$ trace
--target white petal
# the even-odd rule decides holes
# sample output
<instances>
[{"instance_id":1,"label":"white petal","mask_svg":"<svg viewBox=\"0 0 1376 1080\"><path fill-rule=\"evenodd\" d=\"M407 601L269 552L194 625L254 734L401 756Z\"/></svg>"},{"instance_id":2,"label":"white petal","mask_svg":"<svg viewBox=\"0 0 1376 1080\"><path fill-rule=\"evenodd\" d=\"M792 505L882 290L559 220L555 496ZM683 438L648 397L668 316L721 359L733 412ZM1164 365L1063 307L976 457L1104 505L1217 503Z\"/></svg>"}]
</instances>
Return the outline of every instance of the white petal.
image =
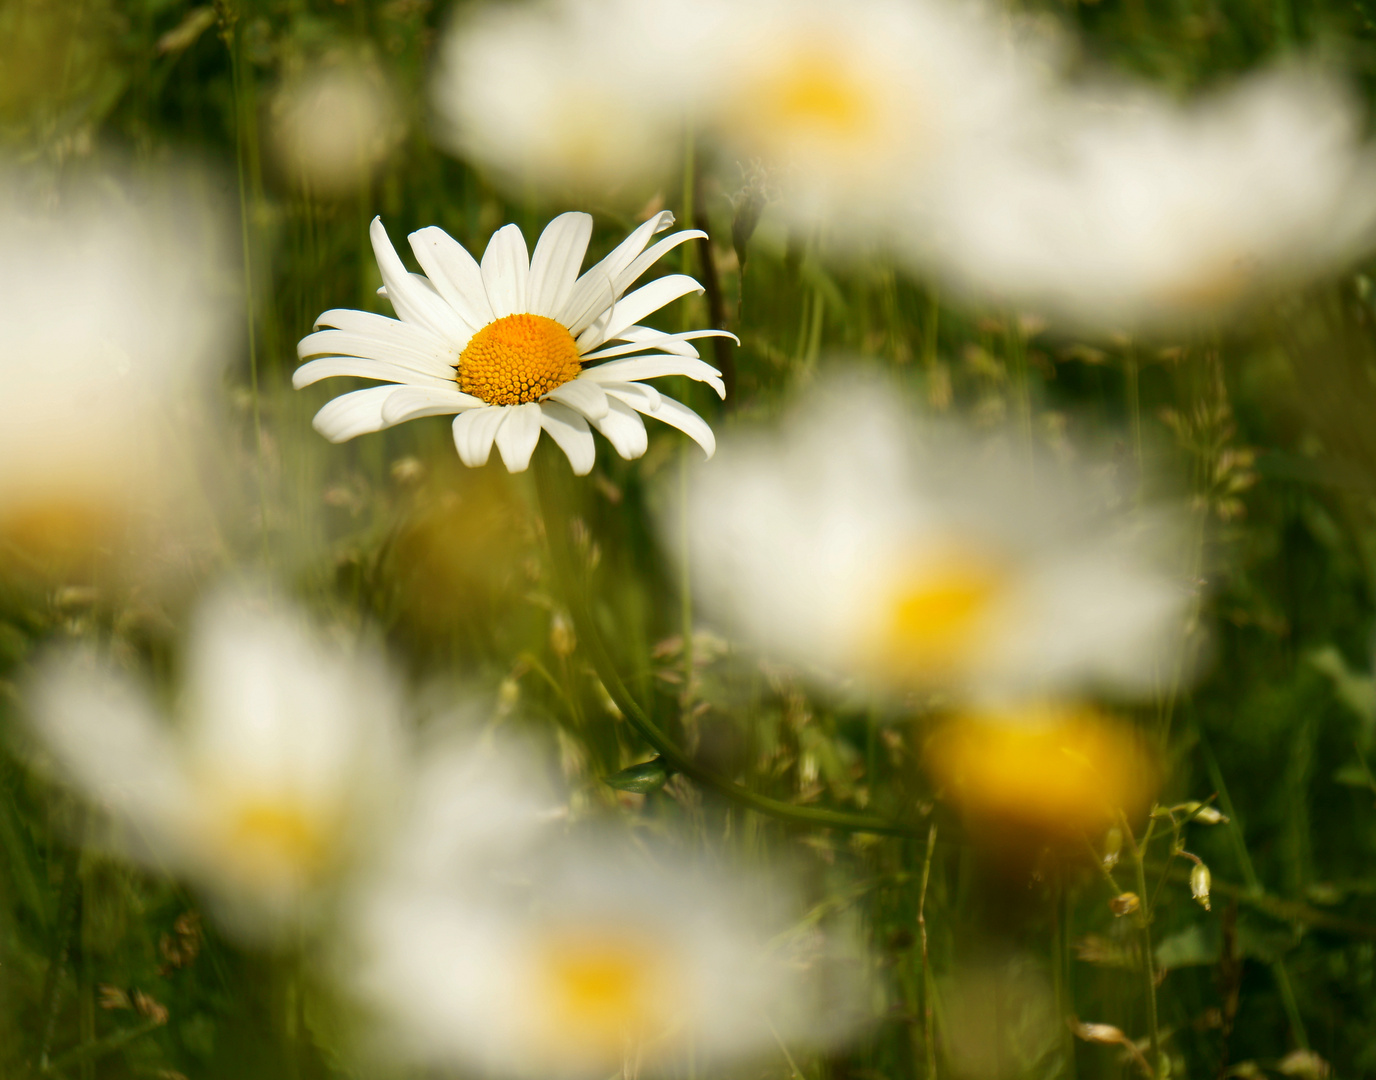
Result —
<instances>
[{"instance_id":1,"label":"white petal","mask_svg":"<svg viewBox=\"0 0 1376 1080\"><path fill-rule=\"evenodd\" d=\"M656 408L663 397L654 387L638 382L610 382L601 385L607 394L615 396L631 405L639 411ZM642 403L645 408L641 408Z\"/></svg>"},{"instance_id":2,"label":"white petal","mask_svg":"<svg viewBox=\"0 0 1376 1080\"><path fill-rule=\"evenodd\" d=\"M688 240L708 236L704 231L694 229L681 231L661 240L638 256L615 280L617 293L622 294L652 266L667 253Z\"/></svg>"},{"instance_id":3,"label":"white petal","mask_svg":"<svg viewBox=\"0 0 1376 1080\"><path fill-rule=\"evenodd\" d=\"M591 422L611 443L623 459L631 460L644 454L648 446L648 438L643 422L637 412L625 403L614 399L609 399L609 409L607 415Z\"/></svg>"},{"instance_id":4,"label":"white petal","mask_svg":"<svg viewBox=\"0 0 1376 1080\"><path fill-rule=\"evenodd\" d=\"M469 410L459 414L453 422L453 436L456 448L463 463L471 467L483 466L489 457L493 441L509 412L511 407L490 406L485 408Z\"/></svg>"},{"instance_id":5,"label":"white petal","mask_svg":"<svg viewBox=\"0 0 1376 1080\"><path fill-rule=\"evenodd\" d=\"M591 215L579 212L568 212L553 219L546 227L540 237L531 260L526 311L553 319L562 309L571 294L592 233L593 221Z\"/></svg>"},{"instance_id":6,"label":"white petal","mask_svg":"<svg viewBox=\"0 0 1376 1080\"><path fill-rule=\"evenodd\" d=\"M315 429L331 442L340 443L362 434L382 430L390 425L383 419L382 408L387 399L400 388L392 385L359 390L344 394L329 401L318 411L312 422Z\"/></svg>"},{"instance_id":7,"label":"white petal","mask_svg":"<svg viewBox=\"0 0 1376 1080\"><path fill-rule=\"evenodd\" d=\"M585 362L627 355L652 349L669 353L697 358L701 354L690 344L692 340L709 337L720 337L729 338L739 345L739 340L733 333L722 330L702 330L671 334L648 327L632 326L622 330L617 336L628 344L618 345L583 354L581 358Z\"/></svg>"},{"instance_id":8,"label":"white petal","mask_svg":"<svg viewBox=\"0 0 1376 1080\"><path fill-rule=\"evenodd\" d=\"M541 427L541 411L538 403L532 402L508 408L509 414L498 430L495 441L503 461L510 473L523 472L527 467L538 440Z\"/></svg>"},{"instance_id":9,"label":"white petal","mask_svg":"<svg viewBox=\"0 0 1376 1080\"><path fill-rule=\"evenodd\" d=\"M402 364L382 360L354 357L339 356L318 358L300 366L293 372L292 383L294 388L299 389L326 378L341 376L346 376L413 385L442 387L453 383L452 373L446 378L418 372Z\"/></svg>"},{"instance_id":10,"label":"white petal","mask_svg":"<svg viewBox=\"0 0 1376 1080\"><path fill-rule=\"evenodd\" d=\"M661 396L659 404L653 408L643 406L640 400L617 390L609 389L607 394L615 400L624 401L636 410L681 430L701 446L709 459L714 455L716 446L714 433L708 424L691 409L672 399Z\"/></svg>"},{"instance_id":11,"label":"white petal","mask_svg":"<svg viewBox=\"0 0 1376 1080\"><path fill-rule=\"evenodd\" d=\"M375 217L370 227L370 236L388 298L401 319L418 324L445 341L466 340L472 331L452 307L447 304L432 287L421 287L402 263L391 243L379 217Z\"/></svg>"},{"instance_id":12,"label":"white petal","mask_svg":"<svg viewBox=\"0 0 1376 1080\"><path fill-rule=\"evenodd\" d=\"M595 381L583 379L579 377L564 384L547 394L547 398L560 402L593 420L599 419L606 414L608 408L606 395L602 387Z\"/></svg>"},{"instance_id":13,"label":"white petal","mask_svg":"<svg viewBox=\"0 0 1376 1080\"><path fill-rule=\"evenodd\" d=\"M530 268L529 258L524 238L518 226L509 223L493 234L483 255L481 273L489 302L496 318L527 311L527 291Z\"/></svg>"},{"instance_id":14,"label":"white petal","mask_svg":"<svg viewBox=\"0 0 1376 1080\"><path fill-rule=\"evenodd\" d=\"M711 386L723 399L725 395L724 384L717 369L701 360L686 357L649 355L614 360L584 369L579 378L591 379L605 384L609 382L635 381L672 375L683 375Z\"/></svg>"},{"instance_id":15,"label":"white petal","mask_svg":"<svg viewBox=\"0 0 1376 1080\"><path fill-rule=\"evenodd\" d=\"M494 318L477 262L463 246L437 226L430 226L411 233L408 238L417 259L439 292L465 322L475 331L490 323Z\"/></svg>"},{"instance_id":16,"label":"white petal","mask_svg":"<svg viewBox=\"0 0 1376 1080\"><path fill-rule=\"evenodd\" d=\"M592 470L595 459L595 445L588 423L583 416L556 402L545 400L540 403L542 427L565 453L575 475L585 475Z\"/></svg>"},{"instance_id":17,"label":"white petal","mask_svg":"<svg viewBox=\"0 0 1376 1080\"><path fill-rule=\"evenodd\" d=\"M416 350L427 353L446 348L449 343L424 327L375 313L353 309L331 309L321 314L315 321L315 328L330 327L353 334L380 340L396 341Z\"/></svg>"},{"instance_id":18,"label":"white petal","mask_svg":"<svg viewBox=\"0 0 1376 1080\"><path fill-rule=\"evenodd\" d=\"M417 339L404 335L364 335L338 330L321 330L309 335L298 343L298 353L302 359L309 357L351 357L382 361L438 378L451 378L459 354L449 347L428 340L419 348Z\"/></svg>"},{"instance_id":19,"label":"white petal","mask_svg":"<svg viewBox=\"0 0 1376 1080\"><path fill-rule=\"evenodd\" d=\"M382 419L389 425L399 424L408 420L427 416L446 415L486 406L481 400L456 389L452 385L441 388L415 387L400 387L382 406Z\"/></svg>"},{"instance_id":20,"label":"white petal","mask_svg":"<svg viewBox=\"0 0 1376 1080\"><path fill-rule=\"evenodd\" d=\"M655 280L618 300L609 311L605 320L600 318L585 330L577 340L580 352L595 349L604 342L617 339L620 332L639 322L640 319L690 292L703 293L703 288L696 280L686 275L672 274Z\"/></svg>"},{"instance_id":21,"label":"white petal","mask_svg":"<svg viewBox=\"0 0 1376 1080\"><path fill-rule=\"evenodd\" d=\"M616 295L615 282L642 252L652 236L671 226L675 218L670 211L662 211L639 226L616 248L579 278L563 310L556 318L576 336L598 316Z\"/></svg>"}]
</instances>

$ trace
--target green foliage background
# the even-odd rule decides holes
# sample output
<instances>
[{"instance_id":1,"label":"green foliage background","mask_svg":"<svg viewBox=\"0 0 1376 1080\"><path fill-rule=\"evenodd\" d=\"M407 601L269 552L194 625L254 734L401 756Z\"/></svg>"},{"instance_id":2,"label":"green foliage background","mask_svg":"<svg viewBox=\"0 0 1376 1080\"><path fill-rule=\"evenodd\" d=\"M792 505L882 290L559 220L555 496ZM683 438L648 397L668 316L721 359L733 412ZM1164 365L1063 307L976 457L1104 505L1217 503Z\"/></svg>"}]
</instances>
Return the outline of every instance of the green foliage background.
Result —
<instances>
[{"instance_id":1,"label":"green foliage background","mask_svg":"<svg viewBox=\"0 0 1376 1080\"><path fill-rule=\"evenodd\" d=\"M653 431L647 457L627 464L601 446L595 474L571 488L598 618L634 693L711 767L783 802L877 812L913 824L910 840L795 828L724 803L680 780L643 799L617 796L601 779L649 753L608 707L579 644L567 638L528 478L459 467L440 419L330 447L309 430L310 415L337 387L290 391L296 342L329 307L385 309L366 231L380 213L393 237L437 223L474 251L508 219L531 233L566 205L511 198L475 168L439 152L426 134L426 62L447 14L426 0L226 0L206 8L178 0L0 0L0 127L5 155L61 182L110 151L150 174L187 154L200 158L240 227L245 343L221 405L236 429L246 508L204 578L245 560L263 563L322 614L351 623L373 620L416 681L463 678L478 693L516 698L526 722L549 732L578 806L772 860L780 849L806 867L816 916L854 915L879 956L875 1026L832 1056L764 1059L739 1074L855 1080L953 1074L945 1049L963 981L992 966L1010 988L1023 968L1053 983L1062 1012L1146 1038L1148 1023L1137 939L1092 863L1047 864L1035 851L980 853L917 770L921 724L810 700L799 685L701 633L683 650L692 615L650 526L650 503L674 491L685 441L668 428ZM679 394L722 429L776 412L786 391L861 358L890 370L922 401L986 425L1025 424L1038 440L1108 435L1125 471L1145 461L1188 493L1200 524L1200 618L1213 657L1197 686L1134 715L1171 763L1165 802L1216 796L1230 823L1187 828L1187 844L1214 872L1212 912L1192 901L1181 864L1151 859L1160 1032L1174 1074L1376 1075L1376 782L1367 766L1376 733L1371 634L1376 582L1376 295L1361 274L1318 286L1229 329L1178 342L1076 341L1001 312L956 309L876 256L830 264L804 241L749 247L744 293L731 235L733 193L701 168L597 206L594 254L607 249L653 199L709 230L721 308L690 299L665 316L699 326L721 314L743 344L727 351L735 387L725 406L693 384ZM353 1017L322 982L307 953L261 954L220 939L211 924L194 960L177 950L194 929L195 895L80 844L84 811L26 765L15 685L44 642L74 635L108 639L170 672L188 600L116 608L71 589L7 591L0 607L0 721L12 734L0 766L0 1076L306 1077L377 1072L352 1054ZM1186 93L1301 50L1345 63L1369 97L1376 71L1376 9L1359 0L1103 0L1094 4L1024 4L1016 15L1067 27L1077 68L1117 67ZM304 62L341 52L369 54L396 84L407 111L407 137L369 188L335 201L312 199L274 173L263 140L272 89ZM990 1078L1138 1075L1123 1047L1078 1041L1061 1021L1039 1028L1012 990L980 1023ZM931 836L924 915L930 955L924 966L917 915ZM702 248L682 248L686 272L702 275ZM132 1007L114 1009L105 987L124 990ZM167 1010L133 1007L136 989Z\"/></svg>"}]
</instances>

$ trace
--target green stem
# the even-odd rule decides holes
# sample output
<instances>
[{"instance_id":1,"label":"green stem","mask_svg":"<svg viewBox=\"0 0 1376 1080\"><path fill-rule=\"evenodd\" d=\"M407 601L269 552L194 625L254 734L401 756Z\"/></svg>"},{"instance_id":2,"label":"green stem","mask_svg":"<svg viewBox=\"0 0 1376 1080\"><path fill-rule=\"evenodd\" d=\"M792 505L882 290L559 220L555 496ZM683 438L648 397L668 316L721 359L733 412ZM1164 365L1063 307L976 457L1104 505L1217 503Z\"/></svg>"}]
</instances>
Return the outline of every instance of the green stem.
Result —
<instances>
[{"instance_id":1,"label":"green stem","mask_svg":"<svg viewBox=\"0 0 1376 1080\"><path fill-rule=\"evenodd\" d=\"M549 447L541 444L534 455L534 470L538 497L554 569L579 638L596 673L624 718L672 769L744 807L793 824L837 829L843 831L909 837L921 835L914 827L865 815L827 809L795 806L756 793L699 765L662 731L633 697L621 678L590 609L581 577L576 570L554 471L559 463Z\"/></svg>"},{"instance_id":2,"label":"green stem","mask_svg":"<svg viewBox=\"0 0 1376 1080\"><path fill-rule=\"evenodd\" d=\"M925 1061L926 1065L926 1080L936 1080L935 1025L932 999L934 984L931 974L928 938L925 915L925 905L932 861L937 833L937 826L934 821L929 828L922 872L918 916L922 969L922 989Z\"/></svg>"},{"instance_id":3,"label":"green stem","mask_svg":"<svg viewBox=\"0 0 1376 1080\"><path fill-rule=\"evenodd\" d=\"M1150 927L1152 917L1148 900L1145 866L1145 847L1147 836L1139 847L1125 815L1119 819L1134 864L1137 892L1141 902L1137 919L1139 931L1145 994L1147 1007L1152 1071L1155 1076L1163 1076L1160 1048L1159 1020L1156 993L1156 978L1154 952Z\"/></svg>"}]
</instances>

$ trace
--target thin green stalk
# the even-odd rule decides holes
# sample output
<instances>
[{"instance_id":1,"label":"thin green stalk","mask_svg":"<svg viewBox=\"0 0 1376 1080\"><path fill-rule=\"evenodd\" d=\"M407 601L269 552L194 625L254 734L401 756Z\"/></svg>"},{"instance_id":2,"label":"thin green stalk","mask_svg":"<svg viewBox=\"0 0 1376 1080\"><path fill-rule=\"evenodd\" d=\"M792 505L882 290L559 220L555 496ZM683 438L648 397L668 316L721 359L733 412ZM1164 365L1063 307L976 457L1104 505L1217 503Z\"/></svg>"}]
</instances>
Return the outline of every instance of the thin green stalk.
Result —
<instances>
[{"instance_id":1,"label":"thin green stalk","mask_svg":"<svg viewBox=\"0 0 1376 1080\"><path fill-rule=\"evenodd\" d=\"M793 824L875 834L912 837L919 834L914 827L866 815L816 808L795 806L756 793L697 764L659 728L631 694L621 678L593 616L571 550L555 472L558 462L547 445L540 445L535 454L534 469L538 498L555 572L579 638L596 673L626 721L659 754L667 766L742 806Z\"/></svg>"},{"instance_id":2,"label":"thin green stalk","mask_svg":"<svg viewBox=\"0 0 1376 1080\"><path fill-rule=\"evenodd\" d=\"M929 943L925 915L925 906L931 866L937 833L937 826L934 821L929 828L922 872L918 913L918 920L921 953L924 1047L926 1067L926 1080L936 1080L935 1025L932 997L934 986L930 966Z\"/></svg>"},{"instance_id":3,"label":"thin green stalk","mask_svg":"<svg viewBox=\"0 0 1376 1080\"><path fill-rule=\"evenodd\" d=\"M1145 865L1145 846L1150 837L1150 825L1140 847L1125 816L1120 814L1120 824L1133 861L1137 892L1141 903L1137 916L1147 1010L1152 1070L1157 1077L1162 1075L1158 1008L1157 1004L1155 962L1151 931L1152 916L1148 899Z\"/></svg>"}]
</instances>

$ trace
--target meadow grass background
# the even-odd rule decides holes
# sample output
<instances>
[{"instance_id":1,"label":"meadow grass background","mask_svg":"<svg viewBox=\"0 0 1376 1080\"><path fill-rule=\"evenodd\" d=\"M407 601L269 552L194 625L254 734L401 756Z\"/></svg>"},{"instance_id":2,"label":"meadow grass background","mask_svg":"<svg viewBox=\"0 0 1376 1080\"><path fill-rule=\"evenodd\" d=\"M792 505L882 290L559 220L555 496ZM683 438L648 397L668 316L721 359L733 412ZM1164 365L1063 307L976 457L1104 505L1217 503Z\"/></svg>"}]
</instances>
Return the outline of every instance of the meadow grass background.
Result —
<instances>
[{"instance_id":1,"label":"meadow grass background","mask_svg":"<svg viewBox=\"0 0 1376 1080\"><path fill-rule=\"evenodd\" d=\"M1109 439L1124 471L1147 464L1188 494L1200 525L1198 630L1210 656L1201 681L1132 715L1169 762L1164 803L1215 796L1229 823L1187 827L1187 844L1213 871L1212 911L1191 900L1185 864L1148 852L1160 1035L1176 1075L1376 1074L1376 799L1376 684L1370 682L1376 563L1376 292L1361 273L1322 285L1226 329L1176 341L1076 340L1004 311L956 309L877 256L828 262L802 238L748 246L744 285L731 239L733 192L694 170L597 205L519 200L431 144L426 125L427 58L448 10L427 0L226 0L206 9L176 0L3 0L0 4L0 130L5 155L61 182L109 151L149 174L191 154L235 218L241 279L224 283L243 308L244 341L219 403L236 432L242 511L200 573L259 562L322 613L379 626L415 680L454 679L518 705L523 722L548 732L577 804L765 860L782 850L805 869L815 917L854 916L879 956L877 1023L830 1056L765 1059L731 1074L866 1080L953 1074L942 1045L961 1024L981 1032L981 1074L999 1078L1139 1075L1122 1046L1092 1044L1028 1014L1020 973L1053 983L1060 1012L1148 1037L1139 935L1109 908L1112 890L1087 859L1046 860L1029 848L976 849L917 768L921 728L808 697L789 677L695 634L685 683L683 586L652 534L650 502L673 490L687 440L660 427L644 460L623 462L603 448L592 476L571 485L599 618L634 692L706 762L784 802L867 810L911 823L911 839L794 828L727 804L681 780L646 798L620 796L601 781L648 751L614 715L560 616L530 479L457 464L445 422L431 419L332 448L310 431L310 416L334 389L290 390L296 342L327 307L384 310L366 226L379 213L393 237L435 223L475 251L507 220L533 232L564 208L594 212L599 256L654 202L707 229L718 297L686 300L663 318L701 326L720 318L740 336L726 404L687 380L678 394L719 428L777 412L786 391L861 360L888 370L931 408L989 425L1024 424L1049 444L1067 432ZM82 590L7 588L0 605L0 722L13 736L0 756L0 1075L302 1078L377 1073L350 1052L354 1018L302 951L256 952L220 938L185 888L81 844L84 810L23 763L15 683L44 642L77 634L118 641L167 672L175 667L178 601L110 606ZM1090 65L1125 69L1184 94L1298 50L1317 50L1348 66L1369 96L1376 70L1376 8L1358 0L1103 0L1019 6L1020 15L1062 23ZM265 139L272 90L303 62L341 50L369 54L398 88L407 134L370 186L336 199L311 198L272 170ZM703 248L681 248L684 271L704 277Z\"/></svg>"}]
</instances>

